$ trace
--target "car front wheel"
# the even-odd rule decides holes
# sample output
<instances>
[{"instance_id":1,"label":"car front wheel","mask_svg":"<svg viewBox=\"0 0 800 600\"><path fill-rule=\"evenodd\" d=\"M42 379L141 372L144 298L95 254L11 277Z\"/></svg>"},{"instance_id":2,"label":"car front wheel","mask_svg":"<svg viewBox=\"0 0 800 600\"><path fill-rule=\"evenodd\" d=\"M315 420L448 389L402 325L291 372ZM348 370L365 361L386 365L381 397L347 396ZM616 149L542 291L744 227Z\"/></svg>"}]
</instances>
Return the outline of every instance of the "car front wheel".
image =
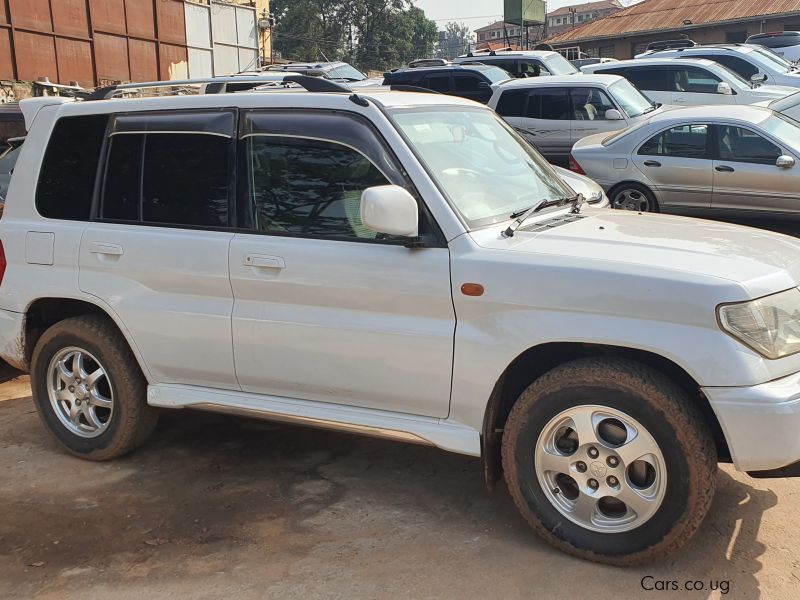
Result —
<instances>
[{"instance_id":1,"label":"car front wheel","mask_svg":"<svg viewBox=\"0 0 800 600\"><path fill-rule=\"evenodd\" d=\"M536 532L556 547L581 558L619 565L642 563L661 557L682 546L700 526L713 497L716 479L716 454L713 440L702 416L681 388L655 370L635 362L611 359L582 359L555 368L528 387L512 409L503 434L503 464L508 488L519 510Z\"/></svg>"}]
</instances>

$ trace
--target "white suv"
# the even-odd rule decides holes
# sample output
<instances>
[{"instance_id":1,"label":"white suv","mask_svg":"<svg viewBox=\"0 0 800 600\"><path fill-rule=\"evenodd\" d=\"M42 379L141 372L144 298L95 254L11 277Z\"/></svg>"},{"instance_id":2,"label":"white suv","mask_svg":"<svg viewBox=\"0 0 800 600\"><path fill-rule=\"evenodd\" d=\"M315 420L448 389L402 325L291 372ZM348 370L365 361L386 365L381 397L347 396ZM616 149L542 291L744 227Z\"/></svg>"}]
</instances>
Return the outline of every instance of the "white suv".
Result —
<instances>
[{"instance_id":1,"label":"white suv","mask_svg":"<svg viewBox=\"0 0 800 600\"><path fill-rule=\"evenodd\" d=\"M45 426L70 453L91 460L109 460L142 444L155 426L159 408L212 410L417 442L484 459L489 484L502 475L523 517L550 543L574 555L619 565L651 560L679 547L697 530L713 499L718 460L767 477L798 474L800 414L800 241L725 224L583 206L535 151L487 107L449 96L377 90L355 94L328 81L330 94L298 91L84 101L42 97L21 103L29 127L0 224L0 357L31 373L34 400Z\"/></svg>"}]
</instances>

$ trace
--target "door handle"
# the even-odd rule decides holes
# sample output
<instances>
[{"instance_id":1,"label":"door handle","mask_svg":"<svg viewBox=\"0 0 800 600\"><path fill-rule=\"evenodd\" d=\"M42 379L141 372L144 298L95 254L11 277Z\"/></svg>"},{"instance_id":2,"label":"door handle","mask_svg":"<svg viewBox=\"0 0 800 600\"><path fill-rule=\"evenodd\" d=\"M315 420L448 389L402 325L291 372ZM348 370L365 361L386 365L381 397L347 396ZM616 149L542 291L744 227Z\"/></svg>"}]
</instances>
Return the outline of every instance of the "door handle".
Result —
<instances>
[{"instance_id":1,"label":"door handle","mask_svg":"<svg viewBox=\"0 0 800 600\"><path fill-rule=\"evenodd\" d=\"M719 172L732 172L736 171L732 167L725 165L720 165L715 167L715 170Z\"/></svg>"},{"instance_id":2,"label":"door handle","mask_svg":"<svg viewBox=\"0 0 800 600\"><path fill-rule=\"evenodd\" d=\"M98 242L92 242L90 245L90 253L96 254L116 256L120 256L124 254L124 251L122 246L118 244Z\"/></svg>"},{"instance_id":3,"label":"door handle","mask_svg":"<svg viewBox=\"0 0 800 600\"><path fill-rule=\"evenodd\" d=\"M673 103L685 103L688 101L684 98L673 98Z\"/></svg>"},{"instance_id":4,"label":"door handle","mask_svg":"<svg viewBox=\"0 0 800 600\"><path fill-rule=\"evenodd\" d=\"M283 258L277 256L261 254L246 254L243 259L243 265L258 268L285 269L285 262Z\"/></svg>"},{"instance_id":5,"label":"door handle","mask_svg":"<svg viewBox=\"0 0 800 600\"><path fill-rule=\"evenodd\" d=\"M648 160L643 162L644 166L653 167L660 167L661 163L657 161L652 160Z\"/></svg>"}]
</instances>

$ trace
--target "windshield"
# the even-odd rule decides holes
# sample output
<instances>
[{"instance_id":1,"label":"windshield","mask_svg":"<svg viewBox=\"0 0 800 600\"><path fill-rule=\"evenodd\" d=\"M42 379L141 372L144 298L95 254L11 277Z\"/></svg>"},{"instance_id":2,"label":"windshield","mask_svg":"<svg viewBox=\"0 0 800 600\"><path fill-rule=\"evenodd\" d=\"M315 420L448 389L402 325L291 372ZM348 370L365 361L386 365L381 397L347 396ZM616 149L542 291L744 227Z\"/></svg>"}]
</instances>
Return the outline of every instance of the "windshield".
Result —
<instances>
[{"instance_id":1,"label":"windshield","mask_svg":"<svg viewBox=\"0 0 800 600\"><path fill-rule=\"evenodd\" d=\"M580 71L561 55L556 53L556 54L547 55L543 60L547 68L551 73L553 75L566 75L578 73Z\"/></svg>"},{"instance_id":2,"label":"windshield","mask_svg":"<svg viewBox=\"0 0 800 600\"><path fill-rule=\"evenodd\" d=\"M351 81L361 81L367 78L365 75L349 64L344 64L331 68L328 72L331 79L343 79Z\"/></svg>"},{"instance_id":3,"label":"windshield","mask_svg":"<svg viewBox=\"0 0 800 600\"><path fill-rule=\"evenodd\" d=\"M783 143L791 148L796 152L800 151L800 124L782 115L775 114L764 121L760 123L761 128L772 135Z\"/></svg>"},{"instance_id":4,"label":"windshield","mask_svg":"<svg viewBox=\"0 0 800 600\"><path fill-rule=\"evenodd\" d=\"M791 70L792 64L783 58L770 50L759 48L751 48L753 49L746 55L766 71L773 71L786 72Z\"/></svg>"},{"instance_id":5,"label":"windshield","mask_svg":"<svg viewBox=\"0 0 800 600\"><path fill-rule=\"evenodd\" d=\"M622 107L629 117L637 117L654 108L652 102L641 93L631 82L626 79L622 80L610 86L609 90L614 98Z\"/></svg>"},{"instance_id":6,"label":"windshield","mask_svg":"<svg viewBox=\"0 0 800 600\"><path fill-rule=\"evenodd\" d=\"M508 72L503 69L499 67L492 66L490 67L485 67L477 70L489 79L489 81L493 84L508 80L514 78Z\"/></svg>"},{"instance_id":7,"label":"windshield","mask_svg":"<svg viewBox=\"0 0 800 600\"><path fill-rule=\"evenodd\" d=\"M405 109L395 109L390 113L396 125L430 173L451 204L472 229L509 220L511 214L530 208L541 200L555 200L575 195L557 176L548 163L493 112L487 109L450 106L433 106Z\"/></svg>"}]
</instances>

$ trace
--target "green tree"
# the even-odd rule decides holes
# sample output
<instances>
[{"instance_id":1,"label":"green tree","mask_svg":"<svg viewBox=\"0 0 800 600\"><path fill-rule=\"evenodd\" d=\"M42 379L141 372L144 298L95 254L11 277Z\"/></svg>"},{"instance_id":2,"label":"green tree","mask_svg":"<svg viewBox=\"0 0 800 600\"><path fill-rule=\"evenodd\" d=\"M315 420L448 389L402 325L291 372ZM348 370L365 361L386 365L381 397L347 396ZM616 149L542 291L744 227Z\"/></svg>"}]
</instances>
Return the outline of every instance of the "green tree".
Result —
<instances>
[{"instance_id":1,"label":"green tree","mask_svg":"<svg viewBox=\"0 0 800 600\"><path fill-rule=\"evenodd\" d=\"M274 48L283 58L302 61L322 61L327 57L331 60L337 60L346 50L346 37L349 31L350 22L346 10L349 3L345 0L273 0L271 6L276 18L276 25L274 35Z\"/></svg>"},{"instance_id":2,"label":"green tree","mask_svg":"<svg viewBox=\"0 0 800 600\"><path fill-rule=\"evenodd\" d=\"M456 58L459 54L467 52L472 41L473 37L469 27L465 23L449 22L445 25L446 41L446 47L439 49L445 57L451 59Z\"/></svg>"}]
</instances>

